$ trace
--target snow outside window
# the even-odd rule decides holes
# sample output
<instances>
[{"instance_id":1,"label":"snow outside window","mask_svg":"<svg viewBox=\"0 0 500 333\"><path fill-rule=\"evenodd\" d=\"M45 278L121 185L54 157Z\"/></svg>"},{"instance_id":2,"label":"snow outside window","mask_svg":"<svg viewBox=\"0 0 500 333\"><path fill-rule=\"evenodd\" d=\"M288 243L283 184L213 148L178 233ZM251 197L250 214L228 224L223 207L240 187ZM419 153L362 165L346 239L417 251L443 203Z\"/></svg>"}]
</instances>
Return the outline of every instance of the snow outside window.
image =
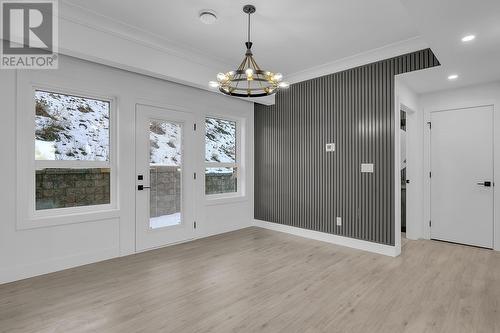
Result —
<instances>
[{"instance_id":1,"label":"snow outside window","mask_svg":"<svg viewBox=\"0 0 500 333\"><path fill-rule=\"evenodd\" d=\"M234 193L238 193L240 184L238 184L239 166L239 158L237 148L237 132L238 130L236 121L207 117L205 124L206 135L205 140L205 194L212 195Z\"/></svg>"},{"instance_id":2,"label":"snow outside window","mask_svg":"<svg viewBox=\"0 0 500 333\"><path fill-rule=\"evenodd\" d=\"M110 102L96 99L40 90L35 90L35 131L34 135L35 183L35 211L52 209L110 204L111 177L110 150Z\"/></svg>"}]
</instances>

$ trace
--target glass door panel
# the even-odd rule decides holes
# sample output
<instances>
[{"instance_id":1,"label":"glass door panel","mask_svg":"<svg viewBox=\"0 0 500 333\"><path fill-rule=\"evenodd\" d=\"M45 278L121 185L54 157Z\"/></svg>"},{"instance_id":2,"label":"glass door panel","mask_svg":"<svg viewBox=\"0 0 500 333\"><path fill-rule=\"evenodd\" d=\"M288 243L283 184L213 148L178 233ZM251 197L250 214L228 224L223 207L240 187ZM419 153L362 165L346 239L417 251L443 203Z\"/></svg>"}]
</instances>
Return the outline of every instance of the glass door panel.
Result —
<instances>
[{"instance_id":1,"label":"glass door panel","mask_svg":"<svg viewBox=\"0 0 500 333\"><path fill-rule=\"evenodd\" d=\"M183 149L182 134L182 125L173 122L157 120L150 120L150 166L149 170L150 174L150 217L149 222L150 228L154 229L179 225L182 221L182 153Z\"/></svg>"}]
</instances>

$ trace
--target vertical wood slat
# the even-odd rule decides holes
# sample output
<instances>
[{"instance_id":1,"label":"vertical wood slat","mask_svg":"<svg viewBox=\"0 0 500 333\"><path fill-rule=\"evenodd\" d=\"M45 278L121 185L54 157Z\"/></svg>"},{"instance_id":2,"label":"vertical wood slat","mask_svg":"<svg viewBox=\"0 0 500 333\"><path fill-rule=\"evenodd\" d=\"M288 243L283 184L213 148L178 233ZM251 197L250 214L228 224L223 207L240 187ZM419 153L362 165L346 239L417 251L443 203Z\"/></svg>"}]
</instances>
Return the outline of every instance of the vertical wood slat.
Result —
<instances>
[{"instance_id":1,"label":"vertical wood slat","mask_svg":"<svg viewBox=\"0 0 500 333\"><path fill-rule=\"evenodd\" d=\"M405 72L439 66L439 62L431 50L427 49L337 73L294 84L288 90L280 91L273 106L255 105L255 218L262 220L390 245L394 245L395 232L394 199L394 138L395 132L394 103L394 76ZM374 174L360 174L360 163L375 163ZM324 145L333 141L336 145L336 151L327 153ZM343 224L340 228L336 226L336 216L342 217Z\"/></svg>"}]
</instances>

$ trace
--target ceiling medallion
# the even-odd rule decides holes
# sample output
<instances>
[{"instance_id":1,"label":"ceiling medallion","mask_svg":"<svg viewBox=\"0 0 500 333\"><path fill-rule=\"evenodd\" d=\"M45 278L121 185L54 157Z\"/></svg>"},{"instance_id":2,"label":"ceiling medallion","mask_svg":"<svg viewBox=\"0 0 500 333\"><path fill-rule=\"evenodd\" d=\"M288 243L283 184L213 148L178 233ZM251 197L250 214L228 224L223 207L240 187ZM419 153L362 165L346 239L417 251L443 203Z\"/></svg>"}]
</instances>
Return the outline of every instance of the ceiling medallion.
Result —
<instances>
[{"instance_id":1,"label":"ceiling medallion","mask_svg":"<svg viewBox=\"0 0 500 333\"><path fill-rule=\"evenodd\" d=\"M250 20L251 14L255 13L256 9L253 5L245 5L242 11L248 15L248 41L245 43L246 49L245 57L237 69L224 73L217 73L217 81L210 81L209 84L212 88L218 88L222 93L233 96L242 97L261 97L271 95L277 92L278 88L289 88L289 83L283 81L283 76L279 73L275 73L268 71L262 70L255 61L251 50L252 44L250 37Z\"/></svg>"}]
</instances>

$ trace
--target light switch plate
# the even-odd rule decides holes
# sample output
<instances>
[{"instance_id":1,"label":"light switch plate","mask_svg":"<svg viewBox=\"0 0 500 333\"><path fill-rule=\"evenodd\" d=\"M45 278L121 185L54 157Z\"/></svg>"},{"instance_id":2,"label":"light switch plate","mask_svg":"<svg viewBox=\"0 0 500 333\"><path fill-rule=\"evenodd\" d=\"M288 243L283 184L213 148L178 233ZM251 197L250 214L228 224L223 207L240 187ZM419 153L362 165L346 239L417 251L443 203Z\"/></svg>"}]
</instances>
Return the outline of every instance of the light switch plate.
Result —
<instances>
[{"instance_id":1,"label":"light switch plate","mask_svg":"<svg viewBox=\"0 0 500 333\"><path fill-rule=\"evenodd\" d=\"M326 150L327 152L331 152L335 151L335 143L327 143L326 146Z\"/></svg>"},{"instance_id":2,"label":"light switch plate","mask_svg":"<svg viewBox=\"0 0 500 333\"><path fill-rule=\"evenodd\" d=\"M374 171L374 164L372 163L362 163L361 166L361 172L364 173L373 173Z\"/></svg>"}]
</instances>

